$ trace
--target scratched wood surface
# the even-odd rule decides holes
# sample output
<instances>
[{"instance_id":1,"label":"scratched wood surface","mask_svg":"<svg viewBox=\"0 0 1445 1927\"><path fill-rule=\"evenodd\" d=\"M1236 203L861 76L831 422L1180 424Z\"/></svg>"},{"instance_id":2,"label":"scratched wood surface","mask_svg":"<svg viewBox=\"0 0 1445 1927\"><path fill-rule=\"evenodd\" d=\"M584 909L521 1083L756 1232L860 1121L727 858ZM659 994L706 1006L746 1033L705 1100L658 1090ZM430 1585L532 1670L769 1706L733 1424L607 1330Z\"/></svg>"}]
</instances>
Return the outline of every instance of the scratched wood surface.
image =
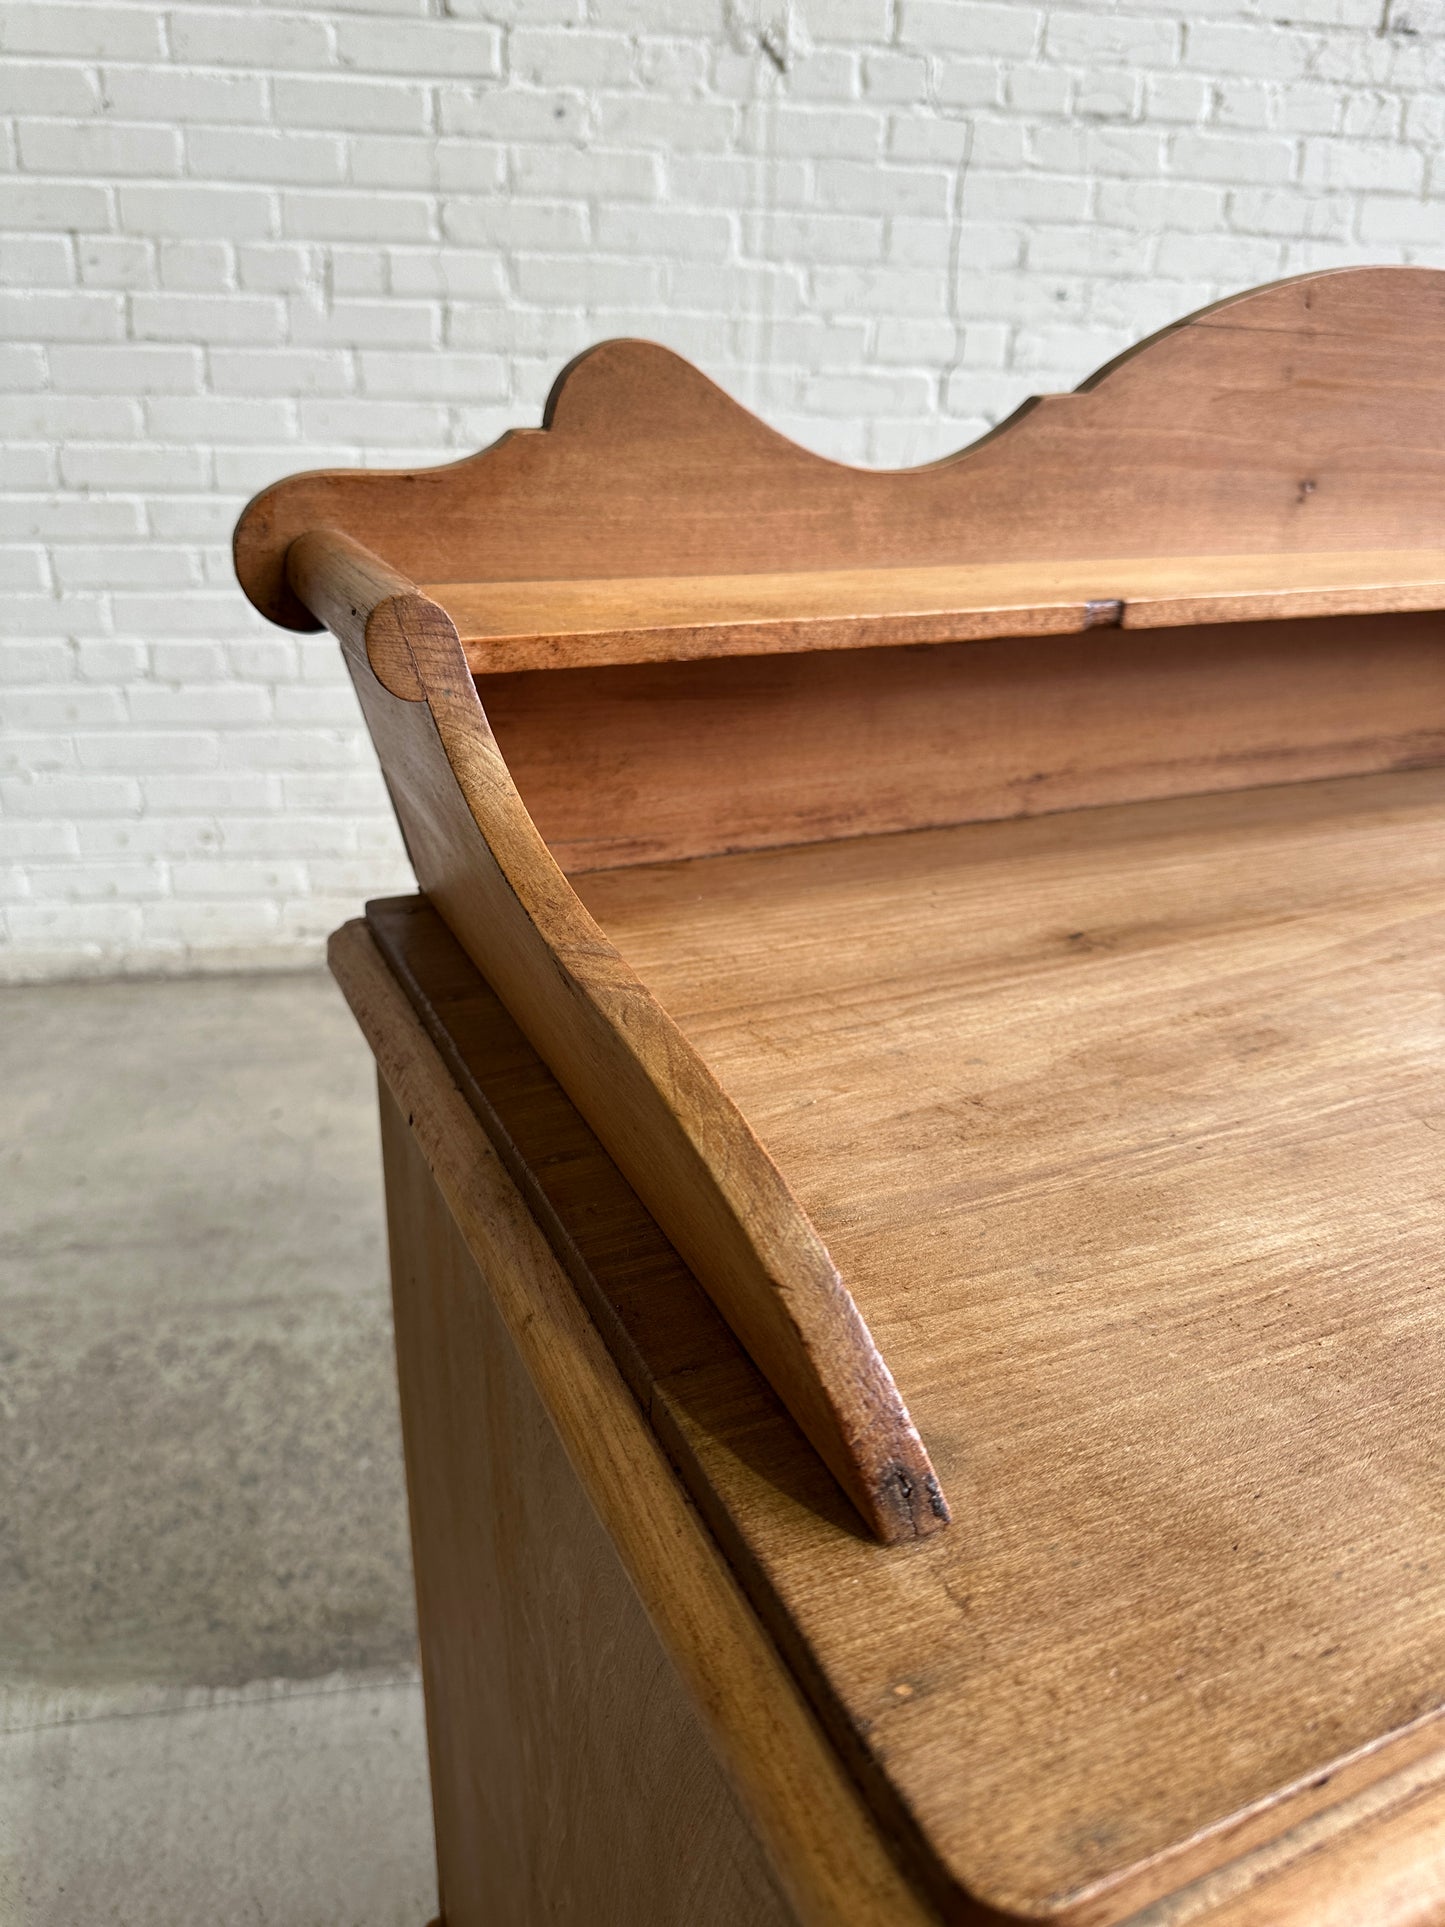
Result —
<instances>
[{"instance_id":1,"label":"scratched wood surface","mask_svg":"<svg viewBox=\"0 0 1445 1927\"><path fill-rule=\"evenodd\" d=\"M843 569L757 574L419 585L454 619L474 675L637 662L1069 634L1105 627L1149 629L1213 623L1440 609L1445 606L1445 552L1434 550L1069 560L909 569Z\"/></svg>"},{"instance_id":2,"label":"scratched wood surface","mask_svg":"<svg viewBox=\"0 0 1445 1927\"><path fill-rule=\"evenodd\" d=\"M1290 1787L1305 1804L1343 1792L1308 1787L1330 1764L1396 1734L1404 1747L1437 1743L1428 1723L1445 1697L1445 1517L1440 1508L1439 1435L1445 1349L1437 1286L1444 1207L1445 772L1429 770L611 872L578 880L588 906L660 995L757 1128L844 1268L926 1438L962 1525L902 1557L797 1526L777 1537L775 1575L797 1626L923 1835L960 1885L999 1906L1113 1917L1089 1889L1182 1842L1221 1855L1200 1833ZM766 1497L734 1489L733 1503L766 1515Z\"/></svg>"},{"instance_id":3,"label":"scratched wood surface","mask_svg":"<svg viewBox=\"0 0 1445 1927\"><path fill-rule=\"evenodd\" d=\"M273 620L304 629L318 624L285 580L289 543L312 528L342 529L416 584L940 567L1106 558L1438 549L1445 520L1445 272L1394 267L1313 274L1234 298L1162 332L1100 371L1075 394L1036 399L972 449L912 471L866 471L831 463L786 441L668 350L640 341L608 341L578 358L557 380L542 429L520 430L463 462L419 472L329 471L287 479L259 495L236 528L235 563L246 594Z\"/></svg>"}]
</instances>

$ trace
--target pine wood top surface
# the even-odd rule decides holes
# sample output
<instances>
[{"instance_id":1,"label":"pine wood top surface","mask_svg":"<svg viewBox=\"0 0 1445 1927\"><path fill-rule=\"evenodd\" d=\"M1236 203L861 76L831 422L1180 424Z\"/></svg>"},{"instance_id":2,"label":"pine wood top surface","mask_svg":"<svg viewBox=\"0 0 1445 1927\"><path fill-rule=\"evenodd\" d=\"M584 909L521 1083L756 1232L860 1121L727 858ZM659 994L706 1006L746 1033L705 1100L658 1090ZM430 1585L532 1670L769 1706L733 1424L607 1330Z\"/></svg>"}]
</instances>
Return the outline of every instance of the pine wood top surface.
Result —
<instances>
[{"instance_id":1,"label":"pine wood top surface","mask_svg":"<svg viewBox=\"0 0 1445 1927\"><path fill-rule=\"evenodd\" d=\"M445 609L458 628L473 674L715 656L1076 633L1095 626L1153 628L1205 623L1445 608L1445 550L1110 558L899 568L422 585L422 592Z\"/></svg>"},{"instance_id":2,"label":"pine wood top surface","mask_svg":"<svg viewBox=\"0 0 1445 1927\"><path fill-rule=\"evenodd\" d=\"M1445 1695L1445 1532L1438 1459L1445 1337L1439 1294L1445 1118L1445 771L1420 771L602 873L577 880L587 904L739 1102L840 1263L950 1493L956 1527L904 1552L799 1531L775 1557L795 1621L944 1864L993 1903L1037 1908L1161 1851L1436 1711Z\"/></svg>"}]
</instances>

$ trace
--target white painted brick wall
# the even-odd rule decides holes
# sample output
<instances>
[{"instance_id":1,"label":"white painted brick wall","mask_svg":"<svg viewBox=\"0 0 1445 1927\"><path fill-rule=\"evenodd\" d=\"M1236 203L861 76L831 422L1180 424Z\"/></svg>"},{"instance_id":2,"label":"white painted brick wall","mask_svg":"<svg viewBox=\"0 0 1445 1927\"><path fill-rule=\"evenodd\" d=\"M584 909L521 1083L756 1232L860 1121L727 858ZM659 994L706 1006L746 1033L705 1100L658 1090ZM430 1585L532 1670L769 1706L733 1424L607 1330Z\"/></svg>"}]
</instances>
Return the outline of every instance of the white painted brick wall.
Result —
<instances>
[{"instance_id":1,"label":"white painted brick wall","mask_svg":"<svg viewBox=\"0 0 1445 1927\"><path fill-rule=\"evenodd\" d=\"M1032 391L1069 386L1127 343L1221 294L1289 272L1366 260L1445 262L1445 4L1429 0L1082 0L1072 7L937 0L361 0L331 7L6 0L0 8L0 255L5 489L1 538L0 837L8 975L300 961L369 893L409 886L384 795L332 642L271 631L249 613L231 579L227 537L244 498L272 478L313 464L434 462L535 418L554 372L592 339L635 332L669 342L806 445L862 463L915 463L965 443Z\"/></svg>"}]
</instances>

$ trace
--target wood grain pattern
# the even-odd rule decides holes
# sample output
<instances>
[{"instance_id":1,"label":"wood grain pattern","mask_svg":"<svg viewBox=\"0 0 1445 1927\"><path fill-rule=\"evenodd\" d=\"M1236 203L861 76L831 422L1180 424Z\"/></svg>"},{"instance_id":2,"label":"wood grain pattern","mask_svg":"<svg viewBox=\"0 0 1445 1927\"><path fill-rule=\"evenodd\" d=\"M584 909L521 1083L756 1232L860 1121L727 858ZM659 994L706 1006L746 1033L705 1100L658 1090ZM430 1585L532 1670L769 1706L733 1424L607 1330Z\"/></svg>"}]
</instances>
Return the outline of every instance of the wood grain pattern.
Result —
<instances>
[{"instance_id":1,"label":"wood grain pattern","mask_svg":"<svg viewBox=\"0 0 1445 1927\"><path fill-rule=\"evenodd\" d=\"M1445 627L1435 615L1401 615L1243 624L1145 634L1103 630L1079 637L799 655L489 676L482 684L491 727L530 813L556 859L567 872L1136 800L1417 766L1445 758Z\"/></svg>"},{"instance_id":2,"label":"wood grain pattern","mask_svg":"<svg viewBox=\"0 0 1445 1927\"><path fill-rule=\"evenodd\" d=\"M866 1810L685 1495L572 1286L362 924L337 931L328 949L331 966L376 1057L379 1075L410 1131L559 1438L701 1721L788 1900L806 1927L926 1927L935 1917L901 1876L867 1819ZM463 1533L453 1549L463 1562L476 1558L476 1542ZM801 1452L817 1477L816 1456Z\"/></svg>"},{"instance_id":3,"label":"wood grain pattern","mask_svg":"<svg viewBox=\"0 0 1445 1927\"><path fill-rule=\"evenodd\" d=\"M397 1343L437 1829L440 1894L447 1927L783 1927L799 1918L783 1899L754 1832L521 1363L489 1290L438 1191L405 1118L382 1086L382 1122Z\"/></svg>"},{"instance_id":4,"label":"wood grain pattern","mask_svg":"<svg viewBox=\"0 0 1445 1927\"><path fill-rule=\"evenodd\" d=\"M1282 284L1195 317L944 464L872 476L797 451L663 350L607 343L560 380L545 425L443 472L295 477L252 503L237 532L238 571L257 606L298 627L320 614L341 634L422 885L857 1504L885 1536L919 1529L931 1469L859 1313L876 1329L968 1526L887 1547L861 1538L730 1340L714 1351L655 1241L634 1266L617 1194L605 1214L621 1246L599 1269L551 1186L515 1145L507 1159L597 1313L633 1388L910 1875L949 1921L1039 1919L1097 1927L1152 1906L1160 1921L1305 1919L1329 1856L1354 1880L1372 1834L1387 1865L1429 1864L1445 1702L1445 1547L1436 1462L1445 1343L1431 1303L1445 1195L1434 1145L1445 1033L1437 976L1445 919L1444 773L1445 705L1436 616L1401 610L1412 592L1431 603L1445 497L1445 274L1362 269ZM1096 558L1125 557L1138 595L1085 597L1085 634L911 646L924 622L1073 625ZM485 620L505 601L518 647L484 673L494 736L454 620L420 581ZM521 670L498 663L701 648L710 659ZM1353 770L1392 772L1197 798L1176 792ZM910 585L873 572L1014 568L1022 575ZM1246 608L1368 612L1199 625ZM959 823L1086 802L1066 815Z\"/></svg>"},{"instance_id":5,"label":"wood grain pattern","mask_svg":"<svg viewBox=\"0 0 1445 1927\"><path fill-rule=\"evenodd\" d=\"M785 441L668 350L640 342L608 342L576 360L556 383L542 430L515 431L481 454L443 468L398 474L358 470L296 477L262 492L236 529L236 568L248 596L273 619L302 629L316 624L284 580L288 545L311 528L340 528L417 584L941 567L1088 558L1437 549L1445 522L1445 273L1388 267L1310 275L1229 300L1141 344L1071 395L1042 398L960 456L914 470L875 473L830 463Z\"/></svg>"},{"instance_id":6,"label":"wood grain pattern","mask_svg":"<svg viewBox=\"0 0 1445 1927\"><path fill-rule=\"evenodd\" d=\"M1345 1773L1311 1796L1311 1782L1353 1756L1367 1781L1390 1770L1392 1745L1437 1747L1445 1661L1445 1540L1436 1463L1445 1342L1433 1302L1445 1193L1436 1141L1445 1038L1437 962L1445 939L1445 773L1433 770L610 872L579 879L584 898L759 1127L847 1274L970 1527L853 1590L849 1555L796 1528L770 1567L793 1624L886 1763L890 1782L960 1886L1002 1908L1114 1919L1109 1887L1173 1848L1198 1873L1227 1851L1211 1830L1240 1815L1239 1851L1260 1802L1275 1830L1350 1789ZM906 1623L920 1659L900 1670L891 1634Z\"/></svg>"},{"instance_id":7,"label":"wood grain pattern","mask_svg":"<svg viewBox=\"0 0 1445 1927\"><path fill-rule=\"evenodd\" d=\"M1445 551L1387 552L1220 556L983 564L927 569L837 569L824 572L422 585L422 594L442 605L457 625L473 675L657 661L1074 634L1101 628L1150 629L1231 622L1445 609Z\"/></svg>"},{"instance_id":8,"label":"wood grain pattern","mask_svg":"<svg viewBox=\"0 0 1445 1927\"><path fill-rule=\"evenodd\" d=\"M915 1672L880 1733L873 1706L821 1703L855 1681L860 1647L876 1636L879 1654L899 1662L897 1626L906 1625L921 1654L968 1598L983 1658L1010 1597L956 1540L940 1539L900 1582L895 1557L837 1532L813 1460L741 1354L564 1097L433 913L419 900L401 900L370 912L457 1077L565 1263L675 1465L702 1502L765 1621L777 1628L838 1742L874 1795L878 1827L913 1855L928 1855L928 1841L907 1838L909 1822L886 1778L921 1689ZM1384 1757L1361 1756L1274 1794L1219 1829L1185 1837L1164 1860L1075 1900L1028 1911L1067 1921L1114 1922L1160 1894L1138 1927L1191 1927L1225 1909L1229 1921L1315 1927L1314 1902L1333 1884L1359 1898L1362 1866L1379 1866L1378 1828L1394 1841L1393 1814L1431 1796L1445 1769L1437 1723L1427 1717L1385 1743ZM1001 1656L997 1673L987 1663L952 1681L925 1672L929 1694L952 1693L957 1745L968 1748L979 1706L1001 1689L1011 1696L1039 1659L1030 1656L1015 1679ZM1082 1579L1019 1630L1041 1648L1072 1635L1088 1589ZM1404 1904L1415 1889L1402 1873L1416 1849L1401 1839L1366 1918L1382 1923L1416 1918ZM1254 1641L1288 1641L1292 1614L1287 1573L1276 1605L1252 1629ZM1224 1745L1216 1771L1247 1774L1248 1760L1229 1746L1228 1707L1205 1708ZM976 1888L939 1897L950 1918L995 1918ZM1021 1505L1020 1532L1048 1516L1052 1503L1025 1490L1007 1495ZM1181 1763L1186 1774L1209 1770L1208 1739L1196 1730ZM935 1600L926 1569L944 1549L960 1553ZM1175 1679L1171 1691L1188 1709L1209 1674ZM1282 1905L1300 1862L1311 1872L1298 1907ZM1132 1542L1122 1519L1113 1531L1114 1557L1127 1568ZM1161 1635L1146 1614L1131 1628L1145 1650ZM816 1653L806 1639L815 1618L834 1642ZM873 1606L881 1582L897 1614L882 1619ZM1166 1777L1181 1771L1176 1740L1159 1768ZM992 1734L1006 1748L1021 1737L995 1719ZM882 1758L857 1758L876 1735ZM1251 1584L1225 1569L1224 1590ZM1122 1698L1115 1718L1127 1724L1131 1705Z\"/></svg>"},{"instance_id":9,"label":"wood grain pattern","mask_svg":"<svg viewBox=\"0 0 1445 1927\"><path fill-rule=\"evenodd\" d=\"M354 672L374 674L391 694L412 702L424 696L416 665L414 643L424 649L429 636L443 650L455 632L448 616L404 577L342 532L318 529L303 534L291 545L286 558L287 579L296 592L336 635Z\"/></svg>"},{"instance_id":10,"label":"wood grain pattern","mask_svg":"<svg viewBox=\"0 0 1445 1927\"><path fill-rule=\"evenodd\" d=\"M296 578L341 637L417 877L705 1286L871 1528L887 1541L927 1533L946 1525L949 1511L919 1436L832 1260L746 1121L585 912L531 822L494 742L452 624L427 598L393 590L389 574L347 539L316 530L297 544ZM397 628L420 700L397 697L375 679L367 643L378 614Z\"/></svg>"},{"instance_id":11,"label":"wood grain pattern","mask_svg":"<svg viewBox=\"0 0 1445 1927\"><path fill-rule=\"evenodd\" d=\"M1279 1838L1243 1855L1225 1869L1153 1904L1134 1916L1128 1927L1297 1927L1351 1927L1363 1921L1374 1927L1436 1927L1445 1902L1445 1753L1437 1751L1303 1820Z\"/></svg>"},{"instance_id":12,"label":"wood grain pattern","mask_svg":"<svg viewBox=\"0 0 1445 1927\"><path fill-rule=\"evenodd\" d=\"M1316 1854L1298 1856L1268 1882L1241 1895L1232 1905L1211 1911L1207 1927L1363 1927L1438 1927L1445 1915L1445 1798L1438 1794L1384 1814ZM1155 1923L1141 1921L1138 1927L1155 1927Z\"/></svg>"}]
</instances>

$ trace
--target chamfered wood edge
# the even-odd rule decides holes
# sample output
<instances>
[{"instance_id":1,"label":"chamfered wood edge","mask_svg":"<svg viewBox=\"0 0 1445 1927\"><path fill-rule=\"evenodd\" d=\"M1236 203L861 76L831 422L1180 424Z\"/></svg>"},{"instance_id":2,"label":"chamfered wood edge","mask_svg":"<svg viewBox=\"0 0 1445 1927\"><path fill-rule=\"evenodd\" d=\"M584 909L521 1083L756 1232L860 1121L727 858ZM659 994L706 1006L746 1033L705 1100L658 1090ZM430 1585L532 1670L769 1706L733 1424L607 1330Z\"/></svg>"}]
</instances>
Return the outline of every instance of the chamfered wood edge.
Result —
<instances>
[{"instance_id":1,"label":"chamfered wood edge","mask_svg":"<svg viewBox=\"0 0 1445 1927\"><path fill-rule=\"evenodd\" d=\"M1119 1927L1354 1927L1367 1920L1371 1927L1424 1927L1441 1919L1445 1898L1445 1749L1435 1748L1381 1778L1312 1813L1230 1861L1131 1914Z\"/></svg>"},{"instance_id":2,"label":"chamfered wood edge","mask_svg":"<svg viewBox=\"0 0 1445 1927\"><path fill-rule=\"evenodd\" d=\"M807 1927L934 1927L940 1918L908 1883L877 1832L872 1816L677 1478L578 1295L364 925L359 919L338 929L327 948L331 969L377 1061L377 1065L481 1271L562 1442L779 1875L790 1901Z\"/></svg>"},{"instance_id":3,"label":"chamfered wood edge","mask_svg":"<svg viewBox=\"0 0 1445 1927\"><path fill-rule=\"evenodd\" d=\"M1276 309L1308 307L1315 289L1333 283L1389 281L1398 306L1439 298L1445 275L1422 267L1351 267L1306 274L1240 293L1168 325L1099 368L1071 394L1032 398L986 435L952 455L912 468L882 471L853 467L813 454L772 429L672 351L650 342L622 339L596 344L568 364L553 386L541 428L510 430L486 449L429 470L310 470L271 485L251 500L237 523L233 548L237 576L250 601L272 621L298 630L317 627L313 614L287 581L285 559L292 541L313 526L341 527L380 553L396 540L404 569L417 581L447 580L446 573L404 553L420 539L430 549L441 522L467 532L466 540L489 555L488 520L500 506L532 501L539 472L566 462L565 486L602 531L620 419L648 412L654 396L670 392L669 407L696 415L696 445L745 450L748 460L730 505L734 518L749 513L749 496L767 475L785 490L817 483L829 497L833 550L862 542L861 530L880 514L894 542L900 525L958 524L971 510L960 488L983 458L997 474L1000 445L1006 443L1016 490L1026 484L1038 423L1145 374L1157 377L1159 407L1167 405L1173 385L1167 363L1180 335L1266 339L1284 327ZM641 573L635 566L546 566L546 535L539 527L526 566L479 564L475 579ZM660 530L678 510L678 500L660 479L651 513ZM1194 456L1221 486L1226 479L1204 442ZM1132 527L1155 506L1145 498L1132 505L1124 527ZM662 566L660 573L706 573L722 564ZM592 543L594 561L609 554L605 531ZM808 557L800 534L798 567L828 566ZM967 540L950 546L949 560L967 559ZM1089 488L1088 467L1077 476L1077 487ZM1311 546L1290 534L1286 547Z\"/></svg>"},{"instance_id":4,"label":"chamfered wood edge","mask_svg":"<svg viewBox=\"0 0 1445 1927\"><path fill-rule=\"evenodd\" d=\"M886 1543L923 1536L948 1524L949 1511L933 1467L885 1362L819 1236L751 1128L680 1031L588 915L528 815L492 735L453 624L442 610L346 535L316 529L293 544L289 562L294 587L337 634L359 691L420 882L731 1326L873 1532Z\"/></svg>"}]
</instances>

